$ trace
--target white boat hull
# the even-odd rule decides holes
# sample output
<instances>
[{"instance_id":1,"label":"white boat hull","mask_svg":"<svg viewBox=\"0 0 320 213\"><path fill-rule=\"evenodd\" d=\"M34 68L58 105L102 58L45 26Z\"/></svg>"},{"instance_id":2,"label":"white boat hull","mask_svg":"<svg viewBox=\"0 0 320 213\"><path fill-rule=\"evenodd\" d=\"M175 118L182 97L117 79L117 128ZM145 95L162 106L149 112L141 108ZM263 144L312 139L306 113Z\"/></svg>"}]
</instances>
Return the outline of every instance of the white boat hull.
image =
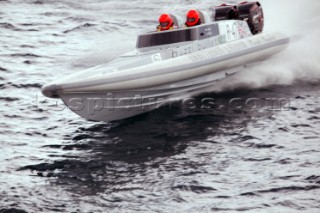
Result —
<instances>
[{"instance_id":1,"label":"white boat hull","mask_svg":"<svg viewBox=\"0 0 320 213\"><path fill-rule=\"evenodd\" d=\"M270 32L240 39L187 54L166 60L158 60L148 64L122 70L115 69L106 71L105 67L96 68L91 72L95 75L82 76L87 72L73 75L66 78L55 82L42 88L43 94L49 97L56 97L61 98L66 105L74 112L79 115L90 120L105 121L119 120L150 111L190 94L196 94L211 86L217 82L238 71L243 70L245 66L264 60L284 49L289 44L289 38L281 34ZM150 55L151 58L156 55Z\"/></svg>"}]
</instances>

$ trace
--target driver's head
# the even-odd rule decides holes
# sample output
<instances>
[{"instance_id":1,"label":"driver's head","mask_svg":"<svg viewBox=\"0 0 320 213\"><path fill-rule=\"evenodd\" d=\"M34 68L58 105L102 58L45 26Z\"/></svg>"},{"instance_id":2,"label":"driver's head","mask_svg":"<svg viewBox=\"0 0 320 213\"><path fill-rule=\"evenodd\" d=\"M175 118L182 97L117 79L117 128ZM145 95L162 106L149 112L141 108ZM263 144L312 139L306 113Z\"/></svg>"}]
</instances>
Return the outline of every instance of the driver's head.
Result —
<instances>
[{"instance_id":1,"label":"driver's head","mask_svg":"<svg viewBox=\"0 0 320 213\"><path fill-rule=\"evenodd\" d=\"M195 25L199 24L201 20L200 21L200 16L198 11L194 10L189 10L186 17L187 21L186 20L186 25L189 27L195 26Z\"/></svg>"},{"instance_id":2,"label":"driver's head","mask_svg":"<svg viewBox=\"0 0 320 213\"><path fill-rule=\"evenodd\" d=\"M166 14L162 14L159 18L160 29L161 31L165 30L169 30L172 26L173 25L173 21L170 15Z\"/></svg>"}]
</instances>

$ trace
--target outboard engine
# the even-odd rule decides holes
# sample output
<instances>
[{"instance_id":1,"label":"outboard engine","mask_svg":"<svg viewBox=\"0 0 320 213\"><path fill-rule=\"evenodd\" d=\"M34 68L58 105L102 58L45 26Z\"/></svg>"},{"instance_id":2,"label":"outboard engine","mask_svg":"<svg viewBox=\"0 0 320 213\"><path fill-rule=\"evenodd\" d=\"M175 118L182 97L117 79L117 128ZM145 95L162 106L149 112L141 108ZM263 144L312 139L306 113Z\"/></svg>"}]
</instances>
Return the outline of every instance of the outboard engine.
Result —
<instances>
[{"instance_id":1,"label":"outboard engine","mask_svg":"<svg viewBox=\"0 0 320 213\"><path fill-rule=\"evenodd\" d=\"M214 12L213 17L214 21L228 20L237 19L238 15L236 6L232 5L223 4L219 6L214 8Z\"/></svg>"},{"instance_id":2,"label":"outboard engine","mask_svg":"<svg viewBox=\"0 0 320 213\"><path fill-rule=\"evenodd\" d=\"M258 2L243 2L237 5L238 17L239 20L243 20L247 21L252 34L256 34L261 32L263 31L264 23L264 17L262 8L260 3Z\"/></svg>"},{"instance_id":3,"label":"outboard engine","mask_svg":"<svg viewBox=\"0 0 320 213\"><path fill-rule=\"evenodd\" d=\"M261 32L263 31L264 23L264 17L262 8L260 3L258 2L243 2L237 5L231 5L223 4L214 8L214 10L213 17L214 21L229 20L235 19L247 21L247 22L252 33L252 34L256 34Z\"/></svg>"}]
</instances>

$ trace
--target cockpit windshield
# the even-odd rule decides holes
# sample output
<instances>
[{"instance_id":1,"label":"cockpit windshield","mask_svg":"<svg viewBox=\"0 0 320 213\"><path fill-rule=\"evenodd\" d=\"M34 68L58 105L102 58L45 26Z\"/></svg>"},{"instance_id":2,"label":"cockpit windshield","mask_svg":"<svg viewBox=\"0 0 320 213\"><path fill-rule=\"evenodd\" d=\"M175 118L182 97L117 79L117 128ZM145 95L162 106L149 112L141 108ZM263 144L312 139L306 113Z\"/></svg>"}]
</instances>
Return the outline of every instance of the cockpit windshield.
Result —
<instances>
[{"instance_id":1,"label":"cockpit windshield","mask_svg":"<svg viewBox=\"0 0 320 213\"><path fill-rule=\"evenodd\" d=\"M219 34L219 29L218 24L214 23L213 24L201 25L196 27L188 28L184 28L180 29L157 32L149 33L141 35L138 38L137 44L137 48L151 47L154 46L165 45L184 42L199 40L214 36Z\"/></svg>"}]
</instances>

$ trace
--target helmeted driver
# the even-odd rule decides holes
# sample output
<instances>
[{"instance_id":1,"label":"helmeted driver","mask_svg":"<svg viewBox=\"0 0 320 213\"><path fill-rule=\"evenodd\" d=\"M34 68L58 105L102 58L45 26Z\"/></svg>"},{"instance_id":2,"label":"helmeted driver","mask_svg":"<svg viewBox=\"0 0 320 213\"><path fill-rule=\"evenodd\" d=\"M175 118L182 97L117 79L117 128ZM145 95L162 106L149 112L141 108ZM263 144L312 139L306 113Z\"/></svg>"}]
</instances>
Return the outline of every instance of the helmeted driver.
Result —
<instances>
[{"instance_id":1,"label":"helmeted driver","mask_svg":"<svg viewBox=\"0 0 320 213\"><path fill-rule=\"evenodd\" d=\"M162 14L159 18L159 24L157 28L157 31L161 31L172 30L173 28L174 23L172 17L168 14Z\"/></svg>"},{"instance_id":2,"label":"helmeted driver","mask_svg":"<svg viewBox=\"0 0 320 213\"><path fill-rule=\"evenodd\" d=\"M189 10L186 16L186 20L185 25L188 27L196 26L201 24L201 20L199 12L196 10Z\"/></svg>"}]
</instances>

